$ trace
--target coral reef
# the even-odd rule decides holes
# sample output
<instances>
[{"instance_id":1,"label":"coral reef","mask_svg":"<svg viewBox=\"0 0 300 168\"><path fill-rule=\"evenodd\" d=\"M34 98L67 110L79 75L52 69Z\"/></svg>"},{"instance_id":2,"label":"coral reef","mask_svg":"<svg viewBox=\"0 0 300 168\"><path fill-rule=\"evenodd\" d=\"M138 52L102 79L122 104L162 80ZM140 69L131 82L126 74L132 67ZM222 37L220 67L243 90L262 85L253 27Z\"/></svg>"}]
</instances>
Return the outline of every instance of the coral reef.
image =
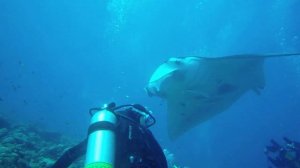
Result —
<instances>
[{"instance_id":1,"label":"coral reef","mask_svg":"<svg viewBox=\"0 0 300 168\"><path fill-rule=\"evenodd\" d=\"M43 132L32 126L27 125L23 125L13 126L4 119L0 117L0 162L1 168L46 168L51 166L54 162L63 152L74 144L74 142L56 133ZM75 163L71 168L84 167L79 163Z\"/></svg>"},{"instance_id":2,"label":"coral reef","mask_svg":"<svg viewBox=\"0 0 300 168\"><path fill-rule=\"evenodd\" d=\"M168 164L168 168L190 168L185 166L183 167L178 165L175 160L175 155L168 150L167 149L163 149L164 154L166 157Z\"/></svg>"}]
</instances>

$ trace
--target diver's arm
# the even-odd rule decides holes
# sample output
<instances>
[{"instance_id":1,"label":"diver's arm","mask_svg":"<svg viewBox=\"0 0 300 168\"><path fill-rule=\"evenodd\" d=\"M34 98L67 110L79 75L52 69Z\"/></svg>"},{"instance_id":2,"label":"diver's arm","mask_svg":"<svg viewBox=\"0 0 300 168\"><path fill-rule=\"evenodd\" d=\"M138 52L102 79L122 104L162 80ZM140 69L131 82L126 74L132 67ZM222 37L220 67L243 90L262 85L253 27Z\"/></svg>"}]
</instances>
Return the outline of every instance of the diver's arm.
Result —
<instances>
[{"instance_id":1,"label":"diver's arm","mask_svg":"<svg viewBox=\"0 0 300 168\"><path fill-rule=\"evenodd\" d=\"M85 154L86 150L87 143L87 139L85 139L85 140L81 142L75 146L69 149L65 152L64 153L54 164L51 168L67 168L77 159L81 156Z\"/></svg>"}]
</instances>

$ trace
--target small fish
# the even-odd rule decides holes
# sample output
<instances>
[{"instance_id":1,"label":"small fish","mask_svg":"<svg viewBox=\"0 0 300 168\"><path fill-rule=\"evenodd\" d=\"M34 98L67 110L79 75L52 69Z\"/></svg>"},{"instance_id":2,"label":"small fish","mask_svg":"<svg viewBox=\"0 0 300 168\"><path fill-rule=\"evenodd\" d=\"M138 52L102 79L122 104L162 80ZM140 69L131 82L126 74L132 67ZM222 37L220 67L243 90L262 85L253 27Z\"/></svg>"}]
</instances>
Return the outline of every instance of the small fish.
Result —
<instances>
[{"instance_id":1,"label":"small fish","mask_svg":"<svg viewBox=\"0 0 300 168\"><path fill-rule=\"evenodd\" d=\"M11 85L13 90L16 91L22 87L19 85L11 84L13 85Z\"/></svg>"},{"instance_id":2,"label":"small fish","mask_svg":"<svg viewBox=\"0 0 300 168\"><path fill-rule=\"evenodd\" d=\"M72 124L68 121L64 121L66 122L64 123L66 126L70 126Z\"/></svg>"},{"instance_id":3,"label":"small fish","mask_svg":"<svg viewBox=\"0 0 300 168\"><path fill-rule=\"evenodd\" d=\"M18 62L19 66L24 66L24 63L23 62L19 60Z\"/></svg>"}]
</instances>

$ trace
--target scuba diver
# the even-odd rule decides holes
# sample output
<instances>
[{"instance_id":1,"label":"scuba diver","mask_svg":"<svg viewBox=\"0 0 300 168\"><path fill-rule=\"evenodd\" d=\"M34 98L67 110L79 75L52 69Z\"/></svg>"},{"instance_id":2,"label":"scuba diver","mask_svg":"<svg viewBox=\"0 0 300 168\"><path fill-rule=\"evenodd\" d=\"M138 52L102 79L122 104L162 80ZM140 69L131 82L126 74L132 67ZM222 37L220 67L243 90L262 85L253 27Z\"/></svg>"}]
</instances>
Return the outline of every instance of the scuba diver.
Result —
<instances>
[{"instance_id":1,"label":"scuba diver","mask_svg":"<svg viewBox=\"0 0 300 168\"><path fill-rule=\"evenodd\" d=\"M111 103L101 108L94 108L90 109L91 119L90 125L88 131L88 138L87 138L75 146L67 150L54 164L51 168L67 168L74 161L81 156L85 154L86 156L84 168L167 168L167 162L162 149L148 128L155 124L156 120L146 108L138 104L117 106L115 103Z\"/></svg>"},{"instance_id":2,"label":"scuba diver","mask_svg":"<svg viewBox=\"0 0 300 168\"><path fill-rule=\"evenodd\" d=\"M268 159L272 164L276 168L300 168L300 143L295 141L293 141L285 137L282 139L285 141L285 145L283 146L279 145L277 142L272 139L271 141L270 139L271 145L266 147L264 151L267 156Z\"/></svg>"}]
</instances>

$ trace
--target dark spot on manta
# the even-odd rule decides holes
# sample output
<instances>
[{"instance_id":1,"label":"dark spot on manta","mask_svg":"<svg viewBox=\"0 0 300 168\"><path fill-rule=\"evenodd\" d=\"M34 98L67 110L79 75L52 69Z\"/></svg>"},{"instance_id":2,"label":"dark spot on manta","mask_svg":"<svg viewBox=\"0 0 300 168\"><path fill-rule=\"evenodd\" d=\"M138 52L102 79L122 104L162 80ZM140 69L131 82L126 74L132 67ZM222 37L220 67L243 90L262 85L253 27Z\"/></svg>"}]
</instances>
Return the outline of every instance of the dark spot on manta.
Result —
<instances>
[{"instance_id":1,"label":"dark spot on manta","mask_svg":"<svg viewBox=\"0 0 300 168\"><path fill-rule=\"evenodd\" d=\"M221 95L225 94L230 93L238 89L236 86L230 84L224 83L226 84L222 84L218 87L217 94Z\"/></svg>"}]
</instances>

